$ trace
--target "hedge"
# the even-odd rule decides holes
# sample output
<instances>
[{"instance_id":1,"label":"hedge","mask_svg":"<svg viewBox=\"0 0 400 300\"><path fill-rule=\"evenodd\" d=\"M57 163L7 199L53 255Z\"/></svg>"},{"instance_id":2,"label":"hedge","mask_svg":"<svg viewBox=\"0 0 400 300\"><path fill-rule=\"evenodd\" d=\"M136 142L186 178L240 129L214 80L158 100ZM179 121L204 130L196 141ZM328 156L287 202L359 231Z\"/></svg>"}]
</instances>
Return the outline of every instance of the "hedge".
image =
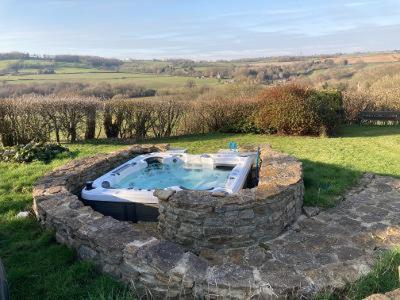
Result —
<instances>
[{"instance_id":1,"label":"hedge","mask_svg":"<svg viewBox=\"0 0 400 300\"><path fill-rule=\"evenodd\" d=\"M42 142L53 141L59 142L64 141L74 142L78 140L91 139L102 136L140 141L146 139L220 131L224 132L259 133L269 133L274 132L297 135L331 133L341 121L342 95L335 91L320 91L293 84L266 88L256 96L256 89L223 91L222 92L210 91L202 94L193 99L186 95L174 96L162 96L140 99L118 99L102 100L98 98L73 95L50 95L46 96L30 95L0 100L0 135L3 146L26 144L33 140Z\"/></svg>"},{"instance_id":2,"label":"hedge","mask_svg":"<svg viewBox=\"0 0 400 300\"><path fill-rule=\"evenodd\" d=\"M256 115L256 126L263 132L276 132L280 134L299 135L309 135L330 134L341 123L343 114L342 109L342 96L340 92L336 91L320 91L296 84L282 85L271 87L266 89L258 96L259 102L259 109Z\"/></svg>"}]
</instances>

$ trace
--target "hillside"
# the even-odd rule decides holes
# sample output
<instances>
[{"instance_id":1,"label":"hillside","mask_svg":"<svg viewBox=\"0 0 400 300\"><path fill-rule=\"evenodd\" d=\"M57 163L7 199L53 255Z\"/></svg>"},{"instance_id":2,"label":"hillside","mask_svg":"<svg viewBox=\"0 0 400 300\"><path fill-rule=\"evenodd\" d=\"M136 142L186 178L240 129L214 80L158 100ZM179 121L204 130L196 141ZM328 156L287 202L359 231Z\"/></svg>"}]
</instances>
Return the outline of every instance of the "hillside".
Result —
<instances>
[{"instance_id":1,"label":"hillside","mask_svg":"<svg viewBox=\"0 0 400 300\"><path fill-rule=\"evenodd\" d=\"M246 59L226 61L195 61L182 59L164 60L122 60L88 56L61 55L55 56L33 56L21 53L8 53L0 54L0 86L15 84L74 82L85 84L97 84L105 82L112 84L133 84L158 91L166 89L178 89L183 87L204 86L215 86L232 83L272 84L296 80L304 81L308 84L319 87L332 87L342 89L356 89L361 83L367 86L383 76L388 75L394 75L400 73L400 52L389 52L364 53L293 57L289 56Z\"/></svg>"}]
</instances>

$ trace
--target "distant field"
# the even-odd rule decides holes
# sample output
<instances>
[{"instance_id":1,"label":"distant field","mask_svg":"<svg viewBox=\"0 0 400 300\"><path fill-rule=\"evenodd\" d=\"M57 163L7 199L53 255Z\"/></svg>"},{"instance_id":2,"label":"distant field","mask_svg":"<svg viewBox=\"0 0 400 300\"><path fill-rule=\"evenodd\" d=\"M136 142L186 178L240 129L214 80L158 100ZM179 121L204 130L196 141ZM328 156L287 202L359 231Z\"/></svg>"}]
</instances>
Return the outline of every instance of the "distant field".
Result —
<instances>
[{"instance_id":1,"label":"distant field","mask_svg":"<svg viewBox=\"0 0 400 300\"><path fill-rule=\"evenodd\" d=\"M85 67L77 67L61 66L63 67L58 67L56 70L56 74L64 74L85 73L115 73L115 72L107 70L103 70Z\"/></svg>"},{"instance_id":2,"label":"distant field","mask_svg":"<svg viewBox=\"0 0 400 300\"><path fill-rule=\"evenodd\" d=\"M17 62L17 60L0 60L0 69L2 69L6 68L12 63Z\"/></svg>"},{"instance_id":3,"label":"distant field","mask_svg":"<svg viewBox=\"0 0 400 300\"><path fill-rule=\"evenodd\" d=\"M218 84L218 80L213 78L205 79L201 79L189 76L177 76L163 75L147 73L143 74L135 72L130 72L129 67L138 64L152 66L164 66L168 63L160 61L147 61L127 62L121 67L119 71L95 68L89 66L81 63L55 62L52 61L31 59L22 61L16 60L0 60L0 71L6 69L11 65L17 62L23 63L24 67L19 69L17 74L9 74L0 76L0 83L10 84L23 83L36 83L59 82L63 81L70 82L76 82L95 83L99 82L120 83L133 83L147 87L156 89L163 88L179 88L184 86L189 80L193 80L198 86L214 86ZM34 67L34 64L54 68L56 74L38 74L39 69Z\"/></svg>"},{"instance_id":4,"label":"distant field","mask_svg":"<svg viewBox=\"0 0 400 300\"><path fill-rule=\"evenodd\" d=\"M256 76L263 72L276 80L280 72L286 72L292 79L298 77L308 80L311 85L319 86L326 83L335 86L341 83L347 84L352 77L365 75L365 77L370 73L374 75L374 68L400 66L400 53L396 52L379 53L351 54L324 56L297 57L270 57L231 61L202 61L198 62L185 60L138 60L120 61L121 65L116 65L104 67L96 67L92 64L84 61L76 62L62 62L48 59L0 60L0 73L7 74L0 76L0 83L37 83L58 82L62 81L92 83L102 82L117 83L132 83L154 89L167 88L182 88L189 80L193 80L198 86L219 86L219 82L216 78L218 73L226 78L241 82L246 78L251 82L270 84L270 79L260 79ZM39 74L53 69L56 74ZM325 61L331 58L336 64L330 64ZM345 59L349 64L343 64ZM379 74L385 74L381 70ZM376 79L372 76L371 81Z\"/></svg>"},{"instance_id":5,"label":"distant field","mask_svg":"<svg viewBox=\"0 0 400 300\"><path fill-rule=\"evenodd\" d=\"M353 64L362 61L366 63L381 63L396 62L400 62L400 53L368 53L370 54L350 55L346 55L340 56L334 59L335 62L339 62L344 59L347 59L350 64Z\"/></svg>"},{"instance_id":6,"label":"distant field","mask_svg":"<svg viewBox=\"0 0 400 300\"><path fill-rule=\"evenodd\" d=\"M122 83L133 83L151 88L183 87L189 80L195 81L197 85L201 86L206 85L213 86L218 84L218 79L200 79L187 76L171 76L163 75L141 74L101 71L94 69L89 69L91 72L85 72L84 69L78 68L62 68L60 73L52 74L40 74L18 75L8 75L0 77L0 81L7 83L39 83L63 81L78 82L86 82L90 83L99 82Z\"/></svg>"}]
</instances>

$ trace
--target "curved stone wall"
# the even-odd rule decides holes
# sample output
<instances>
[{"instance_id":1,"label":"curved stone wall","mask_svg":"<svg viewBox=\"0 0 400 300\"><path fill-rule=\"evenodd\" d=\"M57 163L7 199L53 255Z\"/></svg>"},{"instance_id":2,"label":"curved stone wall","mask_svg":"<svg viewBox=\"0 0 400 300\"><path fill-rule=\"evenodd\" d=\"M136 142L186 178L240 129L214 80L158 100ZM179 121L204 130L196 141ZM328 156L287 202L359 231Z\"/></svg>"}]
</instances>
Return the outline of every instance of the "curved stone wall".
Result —
<instances>
[{"instance_id":1,"label":"curved stone wall","mask_svg":"<svg viewBox=\"0 0 400 300\"><path fill-rule=\"evenodd\" d=\"M303 201L304 187L303 183L301 163L288 155L274 151L269 147L265 146L261 148L261 161L259 185L252 189L245 189L236 194L226 195L219 193L214 193L194 191L180 191L165 198L165 193L156 191L155 195L158 195L160 207L159 228L162 235L165 239L176 242L196 253L200 253L205 250L219 251L259 245L260 243L276 237L282 233L286 227L296 221L301 212Z\"/></svg>"},{"instance_id":2,"label":"curved stone wall","mask_svg":"<svg viewBox=\"0 0 400 300\"><path fill-rule=\"evenodd\" d=\"M101 270L132 286L139 297L162 298L166 297L188 299L199 298L222 298L241 299L257 297L268 298L275 296L264 270L259 265L259 259L266 258L266 250L259 247L246 248L245 252L237 252L237 259L222 261L218 264L213 264L189 251L184 247L176 243L158 238L140 224L118 221L94 211L91 207L83 205L77 195L85 182L96 178L135 155L156 151L164 151L167 145L140 145L106 155L104 154L73 161L68 164L49 173L36 182L33 191L34 203L33 208L39 221L47 228L54 231L57 241L77 250L78 258L93 261ZM293 171L298 170L288 157L282 157L272 151L268 158L268 150L263 152L262 178L259 188L243 192L240 197L232 196L235 201L247 201L249 192L253 202L258 199L268 199L288 188L284 183L293 178L292 187L300 183L287 173L280 173L276 165L287 163ZM177 193L171 197L171 204L181 200L186 193ZM287 290L286 285L282 283L273 287ZM295 214L299 213L300 202L295 205ZM209 195L210 199L217 201L219 195ZM288 218L279 228L283 227L292 220ZM259 213L252 203L254 216ZM222 207L229 208L229 203L225 201ZM268 177L276 183L272 186ZM303 193L300 187L297 193ZM289 204L287 211L292 211ZM229 210L223 209L227 215ZM246 212L250 218L251 213ZM193 200L199 201L199 197Z\"/></svg>"}]
</instances>

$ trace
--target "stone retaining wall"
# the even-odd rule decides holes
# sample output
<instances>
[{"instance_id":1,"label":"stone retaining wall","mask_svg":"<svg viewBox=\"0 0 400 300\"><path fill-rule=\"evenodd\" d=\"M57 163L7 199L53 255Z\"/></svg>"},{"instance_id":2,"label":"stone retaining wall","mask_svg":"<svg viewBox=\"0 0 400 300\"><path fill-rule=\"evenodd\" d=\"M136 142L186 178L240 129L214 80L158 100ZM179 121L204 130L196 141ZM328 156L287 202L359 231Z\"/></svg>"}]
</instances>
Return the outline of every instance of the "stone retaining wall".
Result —
<instances>
[{"instance_id":1,"label":"stone retaining wall","mask_svg":"<svg viewBox=\"0 0 400 300\"><path fill-rule=\"evenodd\" d=\"M303 201L304 188L302 176L301 163L290 156L274 151L266 146L261 148L261 154L262 162L260 170L260 177L259 186L251 189L245 189L236 194L213 193L196 191L181 191L165 197L163 192L154 194L159 196L160 213L159 222L159 228L162 235L165 239L176 242L196 253L210 253L210 249L214 251L219 251L254 246L276 237L282 233L286 227L296 221L301 212Z\"/></svg>"},{"instance_id":2,"label":"stone retaining wall","mask_svg":"<svg viewBox=\"0 0 400 300\"><path fill-rule=\"evenodd\" d=\"M39 221L47 228L54 231L57 241L77 250L79 258L93 261L101 270L134 287L139 298L144 295L150 298L184 298L191 299L200 297L242 299L257 297L268 299L275 295L269 283L260 274L260 270L254 264L225 262L219 265L213 265L208 261L194 254L176 243L159 239L144 230L140 225L116 220L98 213L88 206L84 206L77 196L85 181L94 179L134 156L145 153L166 150L166 145L151 146L143 145L105 155L99 155L74 161L49 173L38 181L33 188L34 203L33 208ZM269 180L260 180L260 188L250 191L257 199L265 199L285 189L280 183L282 178L276 168L262 168L262 176L269 176L276 179L277 185L270 186ZM289 160L271 152L271 158L276 157L276 161L269 163L269 158L263 160L263 166L278 164L278 160L291 166ZM257 248L257 255L265 256L264 250ZM287 177L293 179L292 185L301 184L292 177L285 173ZM172 199L182 199L181 194L177 193ZM286 206L289 213L292 209L288 200ZM255 254L249 255L251 260L257 259ZM289 217L282 225L292 222ZM299 203L294 206L297 215ZM302 188L298 188L297 193L302 193ZM300 170L299 165L292 170ZM253 209L254 214L259 213Z\"/></svg>"}]
</instances>

